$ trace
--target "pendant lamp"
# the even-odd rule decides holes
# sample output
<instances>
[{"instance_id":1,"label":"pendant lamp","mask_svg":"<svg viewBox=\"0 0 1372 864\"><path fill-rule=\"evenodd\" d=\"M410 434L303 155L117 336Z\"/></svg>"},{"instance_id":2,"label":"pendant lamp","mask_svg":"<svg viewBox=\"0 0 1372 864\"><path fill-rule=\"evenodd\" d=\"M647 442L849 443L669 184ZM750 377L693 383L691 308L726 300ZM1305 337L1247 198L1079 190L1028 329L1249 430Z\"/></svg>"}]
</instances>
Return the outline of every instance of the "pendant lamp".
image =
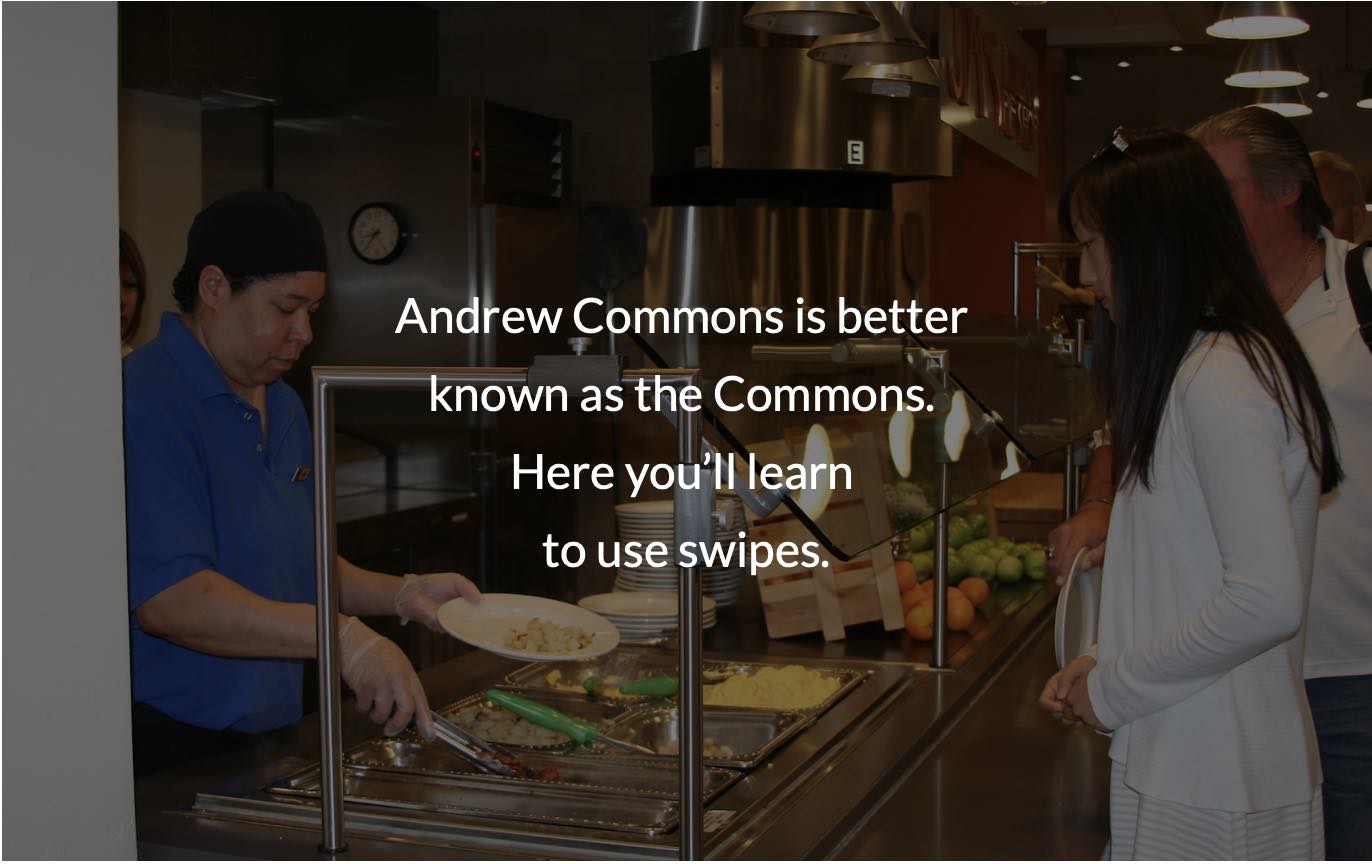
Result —
<instances>
[{"instance_id":1,"label":"pendant lamp","mask_svg":"<svg viewBox=\"0 0 1372 864\"><path fill-rule=\"evenodd\" d=\"M931 96L938 93L939 83L938 61L926 58L899 64L884 64L855 66L844 75L843 82L849 89L890 98L912 98L918 96Z\"/></svg>"},{"instance_id":2,"label":"pendant lamp","mask_svg":"<svg viewBox=\"0 0 1372 864\"><path fill-rule=\"evenodd\" d=\"M1251 104L1273 111L1286 117L1300 117L1312 114L1314 110L1306 105L1298 89L1294 87L1273 87L1255 90L1255 99Z\"/></svg>"},{"instance_id":3,"label":"pendant lamp","mask_svg":"<svg viewBox=\"0 0 1372 864\"><path fill-rule=\"evenodd\" d=\"M808 52L809 58L823 62L844 65L863 65L903 63L918 60L928 56L927 47L892 2L873 2L866 4L880 23L877 28L861 33L827 36L818 38Z\"/></svg>"},{"instance_id":4,"label":"pendant lamp","mask_svg":"<svg viewBox=\"0 0 1372 864\"><path fill-rule=\"evenodd\" d=\"M1299 86L1309 82L1309 77L1302 72L1286 42L1281 40L1265 40L1249 43L1242 51L1233 73L1224 80L1227 85L1235 87L1254 88Z\"/></svg>"},{"instance_id":5,"label":"pendant lamp","mask_svg":"<svg viewBox=\"0 0 1372 864\"><path fill-rule=\"evenodd\" d=\"M1207 34L1218 38L1239 39L1260 39L1289 37L1307 32L1310 28L1309 23L1299 16L1290 2L1230 2L1222 4L1217 20L1206 29Z\"/></svg>"},{"instance_id":6,"label":"pendant lamp","mask_svg":"<svg viewBox=\"0 0 1372 864\"><path fill-rule=\"evenodd\" d=\"M864 32L878 27L878 21L868 8L868 4L860 2L754 2L743 17L745 25L764 32L805 36L820 36Z\"/></svg>"}]
</instances>

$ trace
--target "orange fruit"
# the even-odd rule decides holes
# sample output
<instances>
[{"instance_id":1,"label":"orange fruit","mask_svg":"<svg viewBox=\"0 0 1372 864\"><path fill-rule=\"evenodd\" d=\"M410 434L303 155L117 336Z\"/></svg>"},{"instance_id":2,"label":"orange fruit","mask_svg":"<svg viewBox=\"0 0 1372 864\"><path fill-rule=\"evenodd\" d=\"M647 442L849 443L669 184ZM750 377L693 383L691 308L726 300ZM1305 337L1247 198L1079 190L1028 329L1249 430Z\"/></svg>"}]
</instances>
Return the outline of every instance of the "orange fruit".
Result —
<instances>
[{"instance_id":1,"label":"orange fruit","mask_svg":"<svg viewBox=\"0 0 1372 864\"><path fill-rule=\"evenodd\" d=\"M902 559L894 561L894 570L899 588L902 594L909 591L918 584L916 567L910 562Z\"/></svg>"},{"instance_id":2,"label":"orange fruit","mask_svg":"<svg viewBox=\"0 0 1372 864\"><path fill-rule=\"evenodd\" d=\"M958 587L967 598L977 608L989 598L990 590L986 581L977 577L969 577L961 581Z\"/></svg>"},{"instance_id":3,"label":"orange fruit","mask_svg":"<svg viewBox=\"0 0 1372 864\"><path fill-rule=\"evenodd\" d=\"M903 610L907 612L917 606L926 604L928 600L923 593L917 587L905 592L901 595L901 605Z\"/></svg>"},{"instance_id":4,"label":"orange fruit","mask_svg":"<svg viewBox=\"0 0 1372 864\"><path fill-rule=\"evenodd\" d=\"M953 631L965 632L971 625L975 616L975 606L960 592L954 593L954 589L950 589L946 614L947 614L948 628Z\"/></svg>"},{"instance_id":5,"label":"orange fruit","mask_svg":"<svg viewBox=\"0 0 1372 864\"><path fill-rule=\"evenodd\" d=\"M928 641L932 639L934 634L933 623L933 610L931 605L921 605L915 607L908 612L905 619L905 626L908 633L917 640Z\"/></svg>"},{"instance_id":6,"label":"orange fruit","mask_svg":"<svg viewBox=\"0 0 1372 864\"><path fill-rule=\"evenodd\" d=\"M929 600L932 600L934 589L935 588L934 581L931 579L918 584L920 589Z\"/></svg>"}]
</instances>

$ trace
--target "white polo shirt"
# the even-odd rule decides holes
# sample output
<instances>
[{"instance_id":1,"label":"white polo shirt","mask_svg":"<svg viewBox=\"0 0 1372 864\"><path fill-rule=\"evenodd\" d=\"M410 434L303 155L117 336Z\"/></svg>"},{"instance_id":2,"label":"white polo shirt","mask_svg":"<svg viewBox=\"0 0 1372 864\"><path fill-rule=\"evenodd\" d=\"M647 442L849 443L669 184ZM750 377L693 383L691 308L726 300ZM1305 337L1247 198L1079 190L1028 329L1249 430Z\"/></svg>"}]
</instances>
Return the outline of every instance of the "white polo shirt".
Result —
<instances>
[{"instance_id":1,"label":"white polo shirt","mask_svg":"<svg viewBox=\"0 0 1372 864\"><path fill-rule=\"evenodd\" d=\"M1286 316L1305 351L1322 388L1335 428L1345 480L1334 492L1322 498L1318 517L1313 578L1310 592L1304 670L1305 678L1372 674L1372 352L1362 340L1346 284L1345 261L1350 245L1322 229L1325 251L1324 276L1308 286ZM1372 273L1372 253L1364 253L1364 267Z\"/></svg>"}]
</instances>

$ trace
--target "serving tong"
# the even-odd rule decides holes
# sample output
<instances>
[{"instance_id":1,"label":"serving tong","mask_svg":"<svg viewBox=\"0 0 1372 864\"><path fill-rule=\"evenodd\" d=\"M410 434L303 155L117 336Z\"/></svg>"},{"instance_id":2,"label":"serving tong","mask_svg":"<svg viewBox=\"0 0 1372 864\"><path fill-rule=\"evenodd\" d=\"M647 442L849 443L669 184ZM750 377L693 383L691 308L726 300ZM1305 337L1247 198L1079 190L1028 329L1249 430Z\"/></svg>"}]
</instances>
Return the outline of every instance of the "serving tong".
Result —
<instances>
[{"instance_id":1,"label":"serving tong","mask_svg":"<svg viewBox=\"0 0 1372 864\"><path fill-rule=\"evenodd\" d=\"M436 739L453 748L480 769L486 772L503 776L533 778L538 775L523 760L501 747L475 736L436 711L430 711Z\"/></svg>"}]
</instances>

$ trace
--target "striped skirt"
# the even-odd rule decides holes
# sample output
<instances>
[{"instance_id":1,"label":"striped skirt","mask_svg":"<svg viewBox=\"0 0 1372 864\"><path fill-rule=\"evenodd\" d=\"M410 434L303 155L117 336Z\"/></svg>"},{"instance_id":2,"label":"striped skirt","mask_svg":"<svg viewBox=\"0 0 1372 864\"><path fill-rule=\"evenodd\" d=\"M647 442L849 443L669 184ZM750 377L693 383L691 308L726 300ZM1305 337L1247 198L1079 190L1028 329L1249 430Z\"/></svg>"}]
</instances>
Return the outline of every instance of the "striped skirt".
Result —
<instances>
[{"instance_id":1,"label":"striped skirt","mask_svg":"<svg viewBox=\"0 0 1372 864\"><path fill-rule=\"evenodd\" d=\"M1105 858L1117 860L1319 860L1324 858L1322 799L1318 791L1311 802L1251 813L1201 809L1140 795L1124 784L1124 766L1112 761L1110 800L1110 841Z\"/></svg>"}]
</instances>

